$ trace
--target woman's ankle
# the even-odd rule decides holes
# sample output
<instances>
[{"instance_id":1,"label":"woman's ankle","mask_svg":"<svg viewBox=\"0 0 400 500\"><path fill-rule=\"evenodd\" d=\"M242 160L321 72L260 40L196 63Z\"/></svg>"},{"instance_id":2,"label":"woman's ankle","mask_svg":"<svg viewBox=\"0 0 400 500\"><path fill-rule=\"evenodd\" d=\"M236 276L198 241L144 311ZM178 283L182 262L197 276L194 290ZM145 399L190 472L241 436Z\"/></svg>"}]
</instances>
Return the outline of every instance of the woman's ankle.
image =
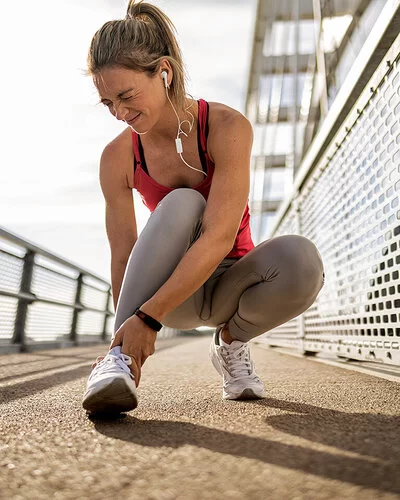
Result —
<instances>
[{"instance_id":1,"label":"woman's ankle","mask_svg":"<svg viewBox=\"0 0 400 500\"><path fill-rule=\"evenodd\" d=\"M225 325L221 331L220 332L220 336L223 341L227 344L231 344L231 343L234 339L231 337L228 324L225 324Z\"/></svg>"}]
</instances>

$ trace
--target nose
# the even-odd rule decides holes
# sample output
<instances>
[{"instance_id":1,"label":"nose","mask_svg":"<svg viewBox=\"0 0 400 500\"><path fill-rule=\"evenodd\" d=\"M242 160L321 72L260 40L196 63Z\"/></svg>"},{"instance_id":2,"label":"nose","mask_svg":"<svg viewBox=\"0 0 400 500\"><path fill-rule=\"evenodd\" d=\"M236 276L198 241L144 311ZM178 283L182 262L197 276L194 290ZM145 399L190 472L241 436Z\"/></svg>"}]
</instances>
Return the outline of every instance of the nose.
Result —
<instances>
[{"instance_id":1,"label":"nose","mask_svg":"<svg viewBox=\"0 0 400 500\"><path fill-rule=\"evenodd\" d=\"M124 106L123 106L121 102L118 103L113 105L113 113L115 117L119 120L124 120L128 113L128 109Z\"/></svg>"}]
</instances>

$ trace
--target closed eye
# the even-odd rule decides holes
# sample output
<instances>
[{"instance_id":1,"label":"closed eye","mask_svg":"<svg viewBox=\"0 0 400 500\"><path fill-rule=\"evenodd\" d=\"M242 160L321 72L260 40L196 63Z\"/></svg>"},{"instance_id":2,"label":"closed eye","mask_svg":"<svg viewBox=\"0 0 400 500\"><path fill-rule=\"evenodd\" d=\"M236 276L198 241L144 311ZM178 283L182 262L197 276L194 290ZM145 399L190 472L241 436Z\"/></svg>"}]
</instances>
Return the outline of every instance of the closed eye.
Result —
<instances>
[{"instance_id":1,"label":"closed eye","mask_svg":"<svg viewBox=\"0 0 400 500\"><path fill-rule=\"evenodd\" d=\"M110 101L101 100L100 103L109 108L112 106L112 102ZM134 98L134 97L132 94L131 96L123 97L119 97L120 101L127 101Z\"/></svg>"}]
</instances>

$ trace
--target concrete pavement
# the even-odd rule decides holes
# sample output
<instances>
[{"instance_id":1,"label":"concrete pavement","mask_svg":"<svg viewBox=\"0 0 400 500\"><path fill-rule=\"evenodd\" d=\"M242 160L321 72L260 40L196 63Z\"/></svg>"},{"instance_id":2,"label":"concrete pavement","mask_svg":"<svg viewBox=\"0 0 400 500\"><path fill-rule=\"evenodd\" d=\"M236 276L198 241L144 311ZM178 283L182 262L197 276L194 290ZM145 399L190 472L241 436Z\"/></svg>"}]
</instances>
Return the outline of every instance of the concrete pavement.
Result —
<instances>
[{"instance_id":1,"label":"concrete pavement","mask_svg":"<svg viewBox=\"0 0 400 500\"><path fill-rule=\"evenodd\" d=\"M110 421L89 419L81 407L81 399L92 360L106 350L104 346L86 347L0 356L0 499L147 499L152 500L201 499L391 499L400 498L400 384L370 376L252 346L253 356L259 373L266 385L267 397L262 401L236 402L222 400L219 377L208 360L209 336L160 341L156 354L145 363L139 393L139 407L122 418Z\"/></svg>"}]
</instances>

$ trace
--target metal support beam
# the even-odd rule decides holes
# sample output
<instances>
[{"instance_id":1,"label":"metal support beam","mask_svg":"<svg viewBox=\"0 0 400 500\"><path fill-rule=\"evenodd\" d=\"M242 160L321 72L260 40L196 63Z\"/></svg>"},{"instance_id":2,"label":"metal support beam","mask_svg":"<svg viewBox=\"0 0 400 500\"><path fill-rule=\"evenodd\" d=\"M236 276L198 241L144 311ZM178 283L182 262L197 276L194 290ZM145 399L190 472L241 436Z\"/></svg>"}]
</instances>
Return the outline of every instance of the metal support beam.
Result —
<instances>
[{"instance_id":1,"label":"metal support beam","mask_svg":"<svg viewBox=\"0 0 400 500\"><path fill-rule=\"evenodd\" d=\"M70 335L70 340L77 344L77 325L79 312L83 309L81 302L81 295L83 280L83 275L84 274L80 273L77 279L77 283L75 301L75 308L73 314Z\"/></svg>"},{"instance_id":2,"label":"metal support beam","mask_svg":"<svg viewBox=\"0 0 400 500\"><path fill-rule=\"evenodd\" d=\"M24 258L24 264L21 278L20 293L24 295L19 298L15 323L14 332L12 340L12 344L19 344L22 353L25 349L25 329L28 307L36 298L34 294L32 294L31 289L35 254L32 250L28 250Z\"/></svg>"},{"instance_id":3,"label":"metal support beam","mask_svg":"<svg viewBox=\"0 0 400 500\"><path fill-rule=\"evenodd\" d=\"M296 172L298 163L297 158L297 133L298 111L298 82L299 78L298 65L298 49L300 41L299 30L299 12L300 8L299 4L299 0L293 0L293 18L295 29L295 54L293 70L294 96L294 101L292 113L293 137L293 148L291 165L288 167L291 168L291 179L295 178L294 177L294 173Z\"/></svg>"},{"instance_id":4,"label":"metal support beam","mask_svg":"<svg viewBox=\"0 0 400 500\"><path fill-rule=\"evenodd\" d=\"M253 210L257 213L276 212L279 208L283 200L264 200L260 201L256 201L250 203L252 212Z\"/></svg>"},{"instance_id":5,"label":"metal support beam","mask_svg":"<svg viewBox=\"0 0 400 500\"><path fill-rule=\"evenodd\" d=\"M110 285L106 298L105 305L104 313L105 311L104 318L103 329L102 334L102 338L105 342L107 335L107 325L108 317L112 315L112 313L110 313L110 309L109 309L112 297L111 289Z\"/></svg>"},{"instance_id":6,"label":"metal support beam","mask_svg":"<svg viewBox=\"0 0 400 500\"><path fill-rule=\"evenodd\" d=\"M315 32L317 68L317 74L318 76L317 83L320 90L320 98L319 100L322 119L328 114L328 101L326 77L325 56L322 44L322 35L323 31L322 20L322 16L320 0L313 0L313 6L315 25L319 28Z\"/></svg>"}]
</instances>

